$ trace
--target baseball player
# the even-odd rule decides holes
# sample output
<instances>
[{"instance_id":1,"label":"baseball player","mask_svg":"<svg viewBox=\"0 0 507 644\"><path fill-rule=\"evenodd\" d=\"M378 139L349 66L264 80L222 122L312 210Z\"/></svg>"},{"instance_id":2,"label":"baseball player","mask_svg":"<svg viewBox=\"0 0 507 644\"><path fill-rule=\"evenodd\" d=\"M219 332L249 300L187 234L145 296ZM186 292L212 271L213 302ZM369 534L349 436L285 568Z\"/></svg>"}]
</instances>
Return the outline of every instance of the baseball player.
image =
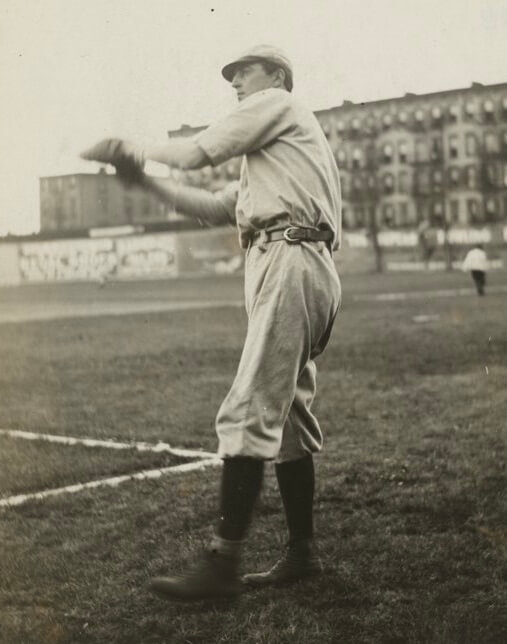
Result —
<instances>
[{"instance_id":1,"label":"baseball player","mask_svg":"<svg viewBox=\"0 0 507 644\"><path fill-rule=\"evenodd\" d=\"M245 250L245 302L249 326L235 379L217 414L218 455L223 459L218 518L215 536L199 562L183 573L152 579L149 588L168 599L189 600L235 596L247 585L253 587L297 581L319 573L322 568L314 547L313 522L314 473L313 454L322 448L322 433L311 406L316 392L316 368L314 360L326 347L340 303L342 290L331 253L341 245L341 198L339 176L333 155L315 115L292 98L293 68L285 53L274 47L260 44L223 67L222 74L236 92L239 104L224 118L192 138L174 139L160 146L143 148L115 139L107 139L83 154L84 158L113 163L124 180L140 184L174 206L179 211L213 225L236 224L241 245ZM240 553L260 491L265 461L274 461L289 532L288 546L279 560L269 571L239 576ZM147 158L175 168L194 169L217 165L236 156L242 156L240 179L216 193L169 183L138 173Z\"/></svg>"},{"instance_id":2,"label":"baseball player","mask_svg":"<svg viewBox=\"0 0 507 644\"><path fill-rule=\"evenodd\" d=\"M481 244L478 244L468 252L462 264L462 270L465 272L470 272L472 278L478 295L485 296L486 275L488 268L488 263L487 256Z\"/></svg>"}]
</instances>

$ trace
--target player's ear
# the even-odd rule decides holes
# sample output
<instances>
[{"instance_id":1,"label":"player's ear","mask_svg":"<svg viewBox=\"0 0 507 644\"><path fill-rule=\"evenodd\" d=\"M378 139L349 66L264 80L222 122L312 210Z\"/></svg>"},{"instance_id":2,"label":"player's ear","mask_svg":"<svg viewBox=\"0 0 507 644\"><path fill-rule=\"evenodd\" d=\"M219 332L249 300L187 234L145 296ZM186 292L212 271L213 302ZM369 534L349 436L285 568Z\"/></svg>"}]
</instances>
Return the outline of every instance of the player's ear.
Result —
<instances>
[{"instance_id":1,"label":"player's ear","mask_svg":"<svg viewBox=\"0 0 507 644\"><path fill-rule=\"evenodd\" d=\"M281 68L277 68L275 71L274 87L284 88L285 86L286 72Z\"/></svg>"}]
</instances>

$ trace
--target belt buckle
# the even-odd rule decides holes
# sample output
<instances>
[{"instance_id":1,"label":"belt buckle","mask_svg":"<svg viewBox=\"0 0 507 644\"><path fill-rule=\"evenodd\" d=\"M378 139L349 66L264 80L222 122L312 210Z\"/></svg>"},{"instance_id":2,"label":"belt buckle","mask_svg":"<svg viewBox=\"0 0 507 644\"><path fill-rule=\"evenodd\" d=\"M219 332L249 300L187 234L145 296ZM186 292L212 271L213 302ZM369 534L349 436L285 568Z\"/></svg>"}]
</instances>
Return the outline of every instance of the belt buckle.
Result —
<instances>
[{"instance_id":1,"label":"belt buckle","mask_svg":"<svg viewBox=\"0 0 507 644\"><path fill-rule=\"evenodd\" d=\"M301 242L301 239L298 238L294 238L290 237L290 232L293 231L297 231L299 227L291 226L286 228L283 231L283 237L286 242L290 244L297 244Z\"/></svg>"}]
</instances>

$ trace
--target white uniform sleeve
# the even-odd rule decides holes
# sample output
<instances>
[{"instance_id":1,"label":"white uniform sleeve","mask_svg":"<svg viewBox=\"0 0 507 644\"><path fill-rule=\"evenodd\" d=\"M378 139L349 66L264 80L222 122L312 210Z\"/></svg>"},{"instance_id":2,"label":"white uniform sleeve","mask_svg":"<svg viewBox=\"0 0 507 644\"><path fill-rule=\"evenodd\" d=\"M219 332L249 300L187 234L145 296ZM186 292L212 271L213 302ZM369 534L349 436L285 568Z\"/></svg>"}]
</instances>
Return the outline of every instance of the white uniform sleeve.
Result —
<instances>
[{"instance_id":1,"label":"white uniform sleeve","mask_svg":"<svg viewBox=\"0 0 507 644\"><path fill-rule=\"evenodd\" d=\"M174 204L175 210L183 214L195 217L205 222L211 226L218 226L226 224L234 224L236 220L235 215L235 210L239 186L239 182L235 181L230 183L222 190L212 193L206 190L186 186L182 186L176 191Z\"/></svg>"},{"instance_id":2,"label":"white uniform sleeve","mask_svg":"<svg viewBox=\"0 0 507 644\"><path fill-rule=\"evenodd\" d=\"M196 136L194 140L203 150L211 161L215 165L234 157L243 155L261 149L295 126L292 116L291 97L289 93L284 90L271 88L253 94L240 102L236 109L223 119Z\"/></svg>"}]
</instances>

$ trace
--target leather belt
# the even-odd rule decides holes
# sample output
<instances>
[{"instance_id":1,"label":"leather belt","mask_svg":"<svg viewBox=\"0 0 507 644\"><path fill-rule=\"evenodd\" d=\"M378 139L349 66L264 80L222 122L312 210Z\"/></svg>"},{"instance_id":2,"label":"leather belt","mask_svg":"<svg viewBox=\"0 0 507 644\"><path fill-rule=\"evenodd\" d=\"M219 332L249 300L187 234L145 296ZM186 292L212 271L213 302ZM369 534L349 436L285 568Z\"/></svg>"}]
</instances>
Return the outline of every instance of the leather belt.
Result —
<instances>
[{"instance_id":1,"label":"leather belt","mask_svg":"<svg viewBox=\"0 0 507 644\"><path fill-rule=\"evenodd\" d=\"M283 228L270 230L263 230L253 233L250 238L250 245L261 243L280 241L285 241L290 244L297 244L303 241L325 242L329 242L333 239L334 233L330 230L323 230L294 226L291 226Z\"/></svg>"}]
</instances>

